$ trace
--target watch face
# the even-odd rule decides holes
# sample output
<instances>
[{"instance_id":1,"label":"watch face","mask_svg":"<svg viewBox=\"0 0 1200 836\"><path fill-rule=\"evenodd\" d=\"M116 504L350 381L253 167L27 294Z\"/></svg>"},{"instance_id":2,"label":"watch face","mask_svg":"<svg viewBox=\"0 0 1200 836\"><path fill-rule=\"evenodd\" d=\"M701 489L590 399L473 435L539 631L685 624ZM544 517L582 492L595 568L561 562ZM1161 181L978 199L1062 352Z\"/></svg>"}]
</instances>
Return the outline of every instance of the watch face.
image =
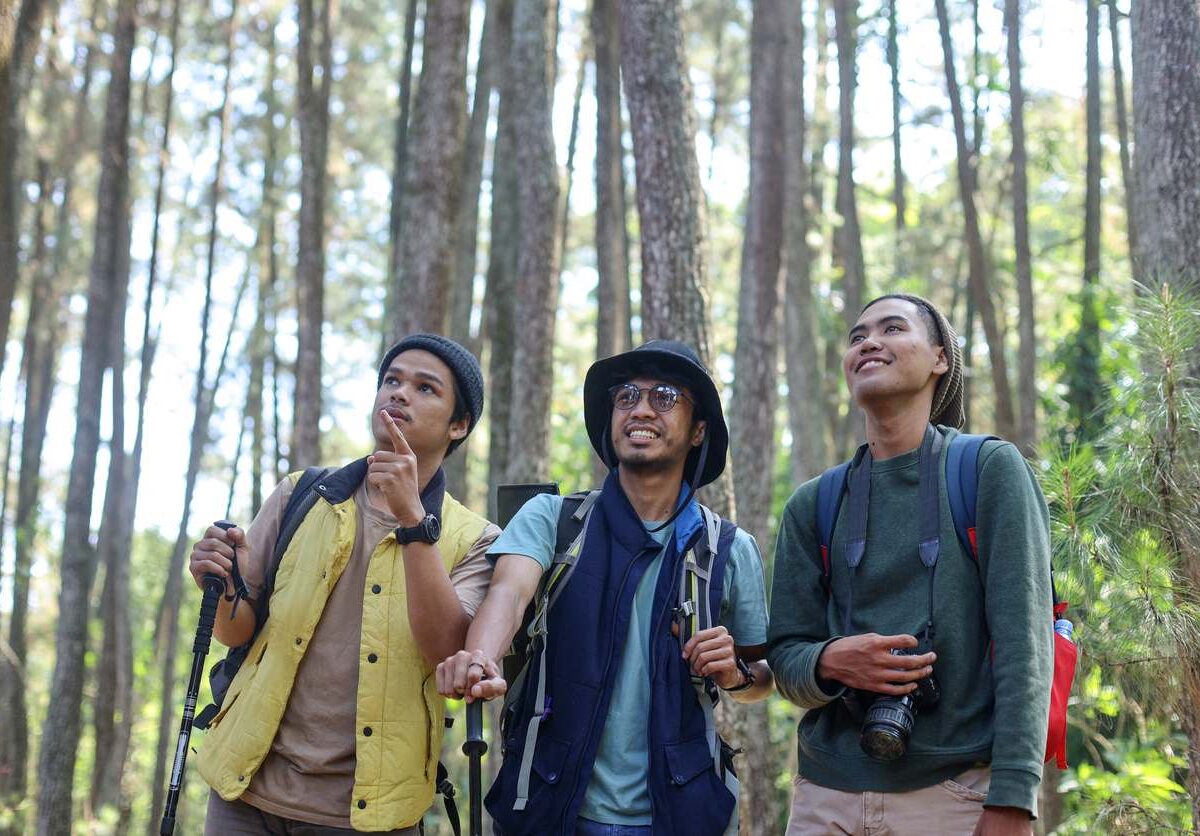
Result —
<instances>
[{"instance_id":1,"label":"watch face","mask_svg":"<svg viewBox=\"0 0 1200 836\"><path fill-rule=\"evenodd\" d=\"M427 542L432 543L436 542L440 538L441 528L439 519L433 515L428 515L423 522L423 526L427 537Z\"/></svg>"}]
</instances>

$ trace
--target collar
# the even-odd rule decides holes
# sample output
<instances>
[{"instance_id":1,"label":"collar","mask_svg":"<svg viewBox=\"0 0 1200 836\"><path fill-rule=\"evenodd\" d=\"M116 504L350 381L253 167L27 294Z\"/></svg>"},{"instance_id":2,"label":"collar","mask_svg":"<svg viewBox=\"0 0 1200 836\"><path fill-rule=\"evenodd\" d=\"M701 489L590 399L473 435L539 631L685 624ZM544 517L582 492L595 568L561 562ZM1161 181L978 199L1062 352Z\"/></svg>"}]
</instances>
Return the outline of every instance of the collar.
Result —
<instances>
[{"instance_id":1,"label":"collar","mask_svg":"<svg viewBox=\"0 0 1200 836\"><path fill-rule=\"evenodd\" d=\"M363 457L350 463L335 471L313 489L332 505L340 504L350 498L359 485L364 480L368 469L367 458ZM419 497L427 514L432 514L440 520L446 491L446 480L444 471L440 466Z\"/></svg>"}]
</instances>

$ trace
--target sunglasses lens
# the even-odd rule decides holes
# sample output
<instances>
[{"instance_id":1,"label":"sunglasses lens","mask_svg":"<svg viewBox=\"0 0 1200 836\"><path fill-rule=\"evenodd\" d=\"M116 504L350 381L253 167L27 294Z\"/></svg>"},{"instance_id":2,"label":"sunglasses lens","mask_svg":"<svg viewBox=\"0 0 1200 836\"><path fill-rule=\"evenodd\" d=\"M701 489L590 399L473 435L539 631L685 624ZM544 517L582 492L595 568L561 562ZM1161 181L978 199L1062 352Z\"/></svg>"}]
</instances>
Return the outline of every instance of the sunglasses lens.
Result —
<instances>
[{"instance_id":1,"label":"sunglasses lens","mask_svg":"<svg viewBox=\"0 0 1200 836\"><path fill-rule=\"evenodd\" d=\"M649 391L649 398L651 406L654 410L660 413L665 413L673 409L677 402L680 395L679 391L672 387L664 385L660 385L653 388Z\"/></svg>"},{"instance_id":2,"label":"sunglasses lens","mask_svg":"<svg viewBox=\"0 0 1200 836\"><path fill-rule=\"evenodd\" d=\"M640 390L631 384L627 384L617 387L613 391L613 402L615 407L622 410L629 410L634 408L640 399Z\"/></svg>"}]
</instances>

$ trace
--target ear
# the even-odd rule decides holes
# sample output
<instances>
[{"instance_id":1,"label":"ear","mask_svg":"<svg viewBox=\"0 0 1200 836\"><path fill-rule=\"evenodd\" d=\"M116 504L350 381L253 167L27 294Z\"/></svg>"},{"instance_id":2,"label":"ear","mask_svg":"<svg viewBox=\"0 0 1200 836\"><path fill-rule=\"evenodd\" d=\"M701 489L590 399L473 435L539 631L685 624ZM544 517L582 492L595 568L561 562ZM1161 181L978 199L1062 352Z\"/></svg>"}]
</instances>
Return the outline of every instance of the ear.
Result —
<instances>
[{"instance_id":1,"label":"ear","mask_svg":"<svg viewBox=\"0 0 1200 836\"><path fill-rule=\"evenodd\" d=\"M949 371L949 361L946 350L944 346L935 346L936 358L932 371L933 374L939 377L945 374Z\"/></svg>"},{"instance_id":2,"label":"ear","mask_svg":"<svg viewBox=\"0 0 1200 836\"><path fill-rule=\"evenodd\" d=\"M696 421L692 430L691 447L698 447L702 444L705 437L707 426L704 420Z\"/></svg>"},{"instance_id":3,"label":"ear","mask_svg":"<svg viewBox=\"0 0 1200 836\"><path fill-rule=\"evenodd\" d=\"M468 434L469 418L464 418L451 422L449 426L449 437L452 441L464 438Z\"/></svg>"}]
</instances>

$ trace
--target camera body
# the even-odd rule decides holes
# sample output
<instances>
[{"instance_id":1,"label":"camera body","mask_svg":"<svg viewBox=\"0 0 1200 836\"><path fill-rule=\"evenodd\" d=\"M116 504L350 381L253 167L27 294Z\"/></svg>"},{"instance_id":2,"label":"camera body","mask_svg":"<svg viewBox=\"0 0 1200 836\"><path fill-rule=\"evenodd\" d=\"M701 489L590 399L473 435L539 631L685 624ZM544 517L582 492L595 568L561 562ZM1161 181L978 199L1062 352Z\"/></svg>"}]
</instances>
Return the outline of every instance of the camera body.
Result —
<instances>
[{"instance_id":1,"label":"camera body","mask_svg":"<svg viewBox=\"0 0 1200 836\"><path fill-rule=\"evenodd\" d=\"M931 672L929 676L917 681L915 690L899 697L858 690L848 690L842 699L853 716L861 718L860 745L864 752L874 759L887 762L897 760L905 754L910 736L919 712L931 710L939 703L941 694L935 675ZM931 650L931 644L926 637L917 648L894 648L889 652L898 656L923 655Z\"/></svg>"}]
</instances>

